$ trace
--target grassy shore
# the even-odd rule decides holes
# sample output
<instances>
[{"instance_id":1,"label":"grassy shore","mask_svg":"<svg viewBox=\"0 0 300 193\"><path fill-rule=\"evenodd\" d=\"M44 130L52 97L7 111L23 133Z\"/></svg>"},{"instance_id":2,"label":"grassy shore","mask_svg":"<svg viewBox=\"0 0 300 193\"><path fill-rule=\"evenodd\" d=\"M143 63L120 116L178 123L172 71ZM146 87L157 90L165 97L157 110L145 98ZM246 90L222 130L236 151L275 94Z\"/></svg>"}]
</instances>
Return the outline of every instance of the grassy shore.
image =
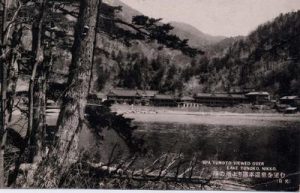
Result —
<instances>
[{"instance_id":1,"label":"grassy shore","mask_svg":"<svg viewBox=\"0 0 300 193\"><path fill-rule=\"evenodd\" d=\"M273 112L261 112L241 113L226 111L226 109L223 111L212 111L190 110L177 108L151 107L138 106L122 105L113 105L111 109L119 114L123 114L125 117L134 119L134 121L141 122L163 122L170 123L193 124L203 124L226 125L232 125L267 126L272 126L277 125L278 121L283 122L300 122L300 114L284 114Z\"/></svg>"}]
</instances>

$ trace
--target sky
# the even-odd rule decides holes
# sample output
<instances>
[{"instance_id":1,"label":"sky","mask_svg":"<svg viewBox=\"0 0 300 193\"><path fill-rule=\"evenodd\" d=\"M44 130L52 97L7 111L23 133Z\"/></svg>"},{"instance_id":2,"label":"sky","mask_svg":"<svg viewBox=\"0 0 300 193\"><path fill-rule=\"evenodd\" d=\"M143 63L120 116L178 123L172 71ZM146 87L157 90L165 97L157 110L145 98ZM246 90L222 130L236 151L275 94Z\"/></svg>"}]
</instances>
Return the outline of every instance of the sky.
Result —
<instances>
[{"instance_id":1,"label":"sky","mask_svg":"<svg viewBox=\"0 0 300 193\"><path fill-rule=\"evenodd\" d=\"M164 22L176 21L190 24L197 28L202 32L213 35L220 35L230 37L240 35L246 35L257 28L257 26L275 18L281 13L287 13L287 12L300 10L300 0L121 0L121 1L146 15L157 18L163 18Z\"/></svg>"}]
</instances>

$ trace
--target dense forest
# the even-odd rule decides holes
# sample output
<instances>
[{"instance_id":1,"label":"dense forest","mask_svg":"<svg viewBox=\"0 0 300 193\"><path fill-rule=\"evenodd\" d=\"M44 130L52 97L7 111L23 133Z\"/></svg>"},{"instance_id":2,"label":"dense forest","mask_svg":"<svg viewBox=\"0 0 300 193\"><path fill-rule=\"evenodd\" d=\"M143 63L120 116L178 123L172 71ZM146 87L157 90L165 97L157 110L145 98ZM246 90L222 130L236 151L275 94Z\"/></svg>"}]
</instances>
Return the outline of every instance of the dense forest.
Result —
<instances>
[{"instance_id":1,"label":"dense forest","mask_svg":"<svg viewBox=\"0 0 300 193\"><path fill-rule=\"evenodd\" d=\"M106 18L101 17L99 24L99 31L101 35L97 34L95 56L95 64L93 68L93 80L92 82L94 91L107 91L114 87L120 87L132 89L147 89L158 90L161 92L172 92L181 93L184 87L182 79L183 70L189 65L194 57L197 58L203 54L201 51L196 54L190 55L181 50L175 49L174 45L161 45L165 42L159 42L165 38L164 36L159 40L150 41L136 36L130 27L121 22L112 25L111 21ZM68 66L70 62L70 53L68 49L58 48L57 56L54 62L53 71L57 72L51 75L50 80L61 83L65 81L64 76L67 77L68 70ZM114 13L115 20L121 20L129 22L138 22L131 19L135 17L135 14L142 14L127 7ZM173 31L173 25L160 23L160 19L156 19L158 24L166 27L167 31ZM66 32L66 23L72 25L72 21L63 20L61 28ZM67 44L67 42L72 42L68 37L64 37L62 44ZM110 11L103 3L102 12ZM181 43L188 44L187 38ZM125 5L118 1L117 4ZM67 29L72 32L72 27ZM173 37L177 35L172 35Z\"/></svg>"},{"instance_id":2,"label":"dense forest","mask_svg":"<svg viewBox=\"0 0 300 193\"><path fill-rule=\"evenodd\" d=\"M107 91L115 87L121 87L131 89L145 89L158 90L163 93L190 94L198 92L236 92L246 90L266 90L277 96L299 94L299 58L298 53L299 37L296 32L299 27L299 11L286 14L282 14L273 20L260 26L245 37L222 38L218 37L209 37L205 40L200 40L196 42L204 42L205 46L201 45L197 46L206 54L199 54L191 57L177 50L163 46L154 41L145 41L132 35L128 26L121 23L111 26L111 21L104 17L100 17L100 33L115 35L97 35L95 58L95 64L93 68L93 88L94 92ZM73 28L75 21L74 15L69 15L65 12L59 12L52 16L59 31L55 32L58 36L53 51L54 57L53 72L50 76L51 81L60 83L65 82L68 74L68 67L71 61L71 52ZM124 9L117 11L114 16L115 20L132 21L128 18L140 13L118 1L114 1L115 6L123 5ZM194 47L197 35L183 36L182 29L172 27L168 29L174 34L178 33L181 38L186 37L192 39L186 42ZM31 30L24 30L22 40L23 48L29 49ZM67 4L63 9L70 10L75 9L73 4ZM109 8L102 6L103 11L109 13Z\"/></svg>"},{"instance_id":3,"label":"dense forest","mask_svg":"<svg viewBox=\"0 0 300 193\"><path fill-rule=\"evenodd\" d=\"M299 74L300 76L299 52L300 38L297 32L300 26L300 11L286 14L282 14L272 21L261 25L254 31L244 38L236 41L226 48L222 56L202 58L198 64L198 68L190 68L192 74L199 78L200 82L209 90L214 91L228 91L236 89L245 89L266 90L278 96L287 95L300 95L300 83ZM198 73L195 69L199 69Z\"/></svg>"}]
</instances>

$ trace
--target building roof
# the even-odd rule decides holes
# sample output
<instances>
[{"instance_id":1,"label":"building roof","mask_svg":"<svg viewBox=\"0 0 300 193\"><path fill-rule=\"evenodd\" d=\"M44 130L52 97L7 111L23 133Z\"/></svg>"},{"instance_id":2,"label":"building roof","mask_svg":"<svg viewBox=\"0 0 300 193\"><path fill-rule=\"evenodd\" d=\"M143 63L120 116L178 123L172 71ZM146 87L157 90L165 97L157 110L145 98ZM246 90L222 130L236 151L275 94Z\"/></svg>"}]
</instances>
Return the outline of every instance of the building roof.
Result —
<instances>
[{"instance_id":1,"label":"building roof","mask_svg":"<svg viewBox=\"0 0 300 193\"><path fill-rule=\"evenodd\" d=\"M205 98L203 97L208 98L206 97L211 98L227 98L240 99L244 99L247 98L243 95L239 94L235 94L219 93L212 94L206 93L199 93L195 96L198 98Z\"/></svg>"},{"instance_id":2,"label":"building roof","mask_svg":"<svg viewBox=\"0 0 300 193\"><path fill-rule=\"evenodd\" d=\"M143 96L150 97L151 97L155 96L158 92L159 91L151 90L138 90L138 93Z\"/></svg>"},{"instance_id":3,"label":"building roof","mask_svg":"<svg viewBox=\"0 0 300 193\"><path fill-rule=\"evenodd\" d=\"M123 96L130 97L139 96L150 97L154 97L158 92L159 91L151 90L138 90L122 89L114 89L110 91L107 95L108 96ZM98 96L98 93L97 94Z\"/></svg>"},{"instance_id":4,"label":"building roof","mask_svg":"<svg viewBox=\"0 0 300 193\"><path fill-rule=\"evenodd\" d=\"M218 98L230 98L231 96L231 95L223 93L215 93L217 94L213 93L211 96L211 97Z\"/></svg>"},{"instance_id":5,"label":"building roof","mask_svg":"<svg viewBox=\"0 0 300 193\"><path fill-rule=\"evenodd\" d=\"M271 95L267 92L250 92L245 95L250 96L258 96L256 95L263 96L267 96Z\"/></svg>"},{"instance_id":6,"label":"building roof","mask_svg":"<svg viewBox=\"0 0 300 193\"><path fill-rule=\"evenodd\" d=\"M297 110L297 107L288 107L284 110L289 111L293 111Z\"/></svg>"},{"instance_id":7,"label":"building roof","mask_svg":"<svg viewBox=\"0 0 300 193\"><path fill-rule=\"evenodd\" d=\"M279 99L281 100L300 100L300 98L297 96L285 96L281 98Z\"/></svg>"},{"instance_id":8,"label":"building roof","mask_svg":"<svg viewBox=\"0 0 300 193\"><path fill-rule=\"evenodd\" d=\"M192 97L188 96L184 96L179 99L182 101L193 101L196 100Z\"/></svg>"},{"instance_id":9,"label":"building roof","mask_svg":"<svg viewBox=\"0 0 300 193\"><path fill-rule=\"evenodd\" d=\"M174 96L171 95L157 94L154 96L154 99L165 100L174 100L175 99Z\"/></svg>"},{"instance_id":10,"label":"building roof","mask_svg":"<svg viewBox=\"0 0 300 193\"><path fill-rule=\"evenodd\" d=\"M209 97L212 95L209 93L197 93L195 97L200 97L198 98L203 97Z\"/></svg>"},{"instance_id":11,"label":"building roof","mask_svg":"<svg viewBox=\"0 0 300 193\"><path fill-rule=\"evenodd\" d=\"M233 98L246 99L247 97L245 95L239 94L231 94L232 99Z\"/></svg>"},{"instance_id":12,"label":"building roof","mask_svg":"<svg viewBox=\"0 0 300 193\"><path fill-rule=\"evenodd\" d=\"M140 95L137 90L133 90L121 89L113 89L115 90L111 90L107 95L108 96L116 96L131 97L140 96Z\"/></svg>"}]
</instances>

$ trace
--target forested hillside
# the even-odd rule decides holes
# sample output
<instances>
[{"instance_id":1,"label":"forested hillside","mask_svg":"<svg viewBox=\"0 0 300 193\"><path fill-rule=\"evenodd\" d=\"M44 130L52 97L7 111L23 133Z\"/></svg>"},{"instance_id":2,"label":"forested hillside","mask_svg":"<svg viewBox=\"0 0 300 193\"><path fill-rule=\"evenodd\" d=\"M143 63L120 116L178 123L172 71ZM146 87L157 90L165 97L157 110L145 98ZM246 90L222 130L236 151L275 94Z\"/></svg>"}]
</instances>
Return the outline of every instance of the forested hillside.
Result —
<instances>
[{"instance_id":1,"label":"forested hillside","mask_svg":"<svg viewBox=\"0 0 300 193\"><path fill-rule=\"evenodd\" d=\"M180 93L184 91L184 84L185 70L199 59L201 54L191 57L177 50L171 49L161 45L154 41L150 42L134 38L130 40L131 35L126 32L129 28L125 25L119 22L116 26L104 18L101 18L101 33L97 35L97 40L96 45L97 49L93 75L93 87L94 91L107 91L114 87L120 87L134 89L153 89L162 92L173 92ZM224 37L216 37L208 35L196 30L192 27L185 24L177 23L171 31L172 34L178 35L181 39L185 39L190 46L201 49L221 41ZM116 13L115 18L116 20L120 19L129 23L132 22L132 17L143 14L131 8L125 4L119 1L113 1L112 6L122 6L121 10ZM54 69L58 72L66 73L70 62L70 52L66 49L64 50L59 50L58 54L65 56L57 58L65 58L56 62ZM66 23L72 24L74 22L71 16L64 17L69 21L63 21L62 29ZM101 11L110 11L104 3ZM186 33L190 28L194 29L193 33ZM52 80L57 81L60 80L54 75ZM114 36L103 35L103 33L108 34L118 34ZM119 40L123 38L122 36L126 36L126 41Z\"/></svg>"},{"instance_id":2,"label":"forested hillside","mask_svg":"<svg viewBox=\"0 0 300 193\"><path fill-rule=\"evenodd\" d=\"M96 45L97 49L95 54L96 58L93 73L93 91L107 91L114 87L120 87L132 89L151 89L158 90L163 93L192 94L198 92L222 92L250 90L266 90L276 95L300 94L299 67L299 37L298 33L300 20L299 12L283 14L273 20L260 26L246 37L242 36L222 39L222 37L207 36L203 39L193 33L186 35L186 25L175 23L175 29L171 32L176 34L180 37L190 37L189 44L200 48L204 46L204 55L189 56L179 51L162 46L155 41L150 42L134 38L124 41L120 41L120 36L98 35ZM71 59L69 50L65 49L68 42L70 48L72 40L65 38L57 52L63 58L58 56L53 69L58 72L66 73ZM111 22L101 18L101 30L106 34L118 34L121 28L122 36L131 37L124 33L129 28L121 23L112 28ZM114 6L122 6L122 10L116 12L116 19L121 19L130 22L135 15L140 13L118 1L114 1ZM71 37L74 19L68 14L62 19L59 27L69 29L67 35ZM59 80L55 74L53 80Z\"/></svg>"},{"instance_id":3,"label":"forested hillside","mask_svg":"<svg viewBox=\"0 0 300 193\"><path fill-rule=\"evenodd\" d=\"M276 95L300 95L300 71L299 56L300 36L298 32L300 29L300 11L286 14L282 14L273 20L260 26L246 37L235 41L227 48L220 47L216 56L208 56L201 59L199 63L195 67L190 69L190 76L196 77L202 85L203 90L213 92L223 91L246 90L252 89L255 90L266 90Z\"/></svg>"},{"instance_id":4,"label":"forested hillside","mask_svg":"<svg viewBox=\"0 0 300 193\"><path fill-rule=\"evenodd\" d=\"M156 89L162 92L190 93L197 92L236 92L246 90L266 90L278 96L287 95L300 95L300 76L299 51L300 39L298 31L300 30L300 11L286 14L282 14L273 20L260 26L246 37L239 37L227 38L212 45L206 47L204 56L188 57L179 52L166 49L157 52L158 46L154 44L148 44L137 42L127 50L124 46L124 50L118 43L114 43L118 50L112 50L111 55L106 62L98 62L104 64L98 68L99 77L98 82L99 89L103 88L108 77L103 76L104 74L113 80L113 86L117 86L129 88L152 89ZM103 40L108 46L112 44L111 40ZM109 69L103 69L109 66L112 67Z\"/></svg>"}]
</instances>

